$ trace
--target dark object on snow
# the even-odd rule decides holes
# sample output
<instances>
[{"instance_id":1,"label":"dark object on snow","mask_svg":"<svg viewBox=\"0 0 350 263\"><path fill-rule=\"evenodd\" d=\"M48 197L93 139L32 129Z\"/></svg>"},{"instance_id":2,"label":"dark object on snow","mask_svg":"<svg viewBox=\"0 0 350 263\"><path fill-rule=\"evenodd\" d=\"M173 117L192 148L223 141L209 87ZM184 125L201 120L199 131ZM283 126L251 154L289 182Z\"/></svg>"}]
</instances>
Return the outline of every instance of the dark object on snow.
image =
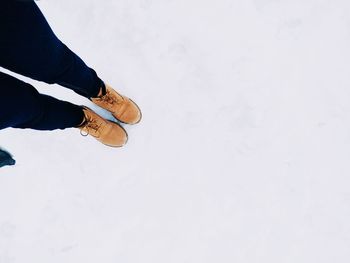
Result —
<instances>
[{"instance_id":1,"label":"dark object on snow","mask_svg":"<svg viewBox=\"0 0 350 263\"><path fill-rule=\"evenodd\" d=\"M16 162L9 153L1 149L0 150L0 167L2 167L8 165L14 165Z\"/></svg>"}]
</instances>

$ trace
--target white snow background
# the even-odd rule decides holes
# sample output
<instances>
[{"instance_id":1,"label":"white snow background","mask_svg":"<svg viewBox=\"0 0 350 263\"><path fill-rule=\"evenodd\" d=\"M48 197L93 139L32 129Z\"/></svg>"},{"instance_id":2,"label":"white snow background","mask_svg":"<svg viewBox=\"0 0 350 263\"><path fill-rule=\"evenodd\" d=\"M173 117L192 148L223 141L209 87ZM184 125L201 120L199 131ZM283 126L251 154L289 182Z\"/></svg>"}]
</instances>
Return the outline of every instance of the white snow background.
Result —
<instances>
[{"instance_id":1,"label":"white snow background","mask_svg":"<svg viewBox=\"0 0 350 263\"><path fill-rule=\"evenodd\" d=\"M143 122L134 126L125 126L129 134L129 142L124 148L115 149L104 146L91 137L82 137L77 129L43 132L28 130L5 129L0 132L0 143L14 155L18 165L0 169L0 263L75 263L79 262L128 263L311 263L349 263L350 256L350 2L346 0L159 0L78 1L37 1L55 33L108 83L137 102L143 111ZM79 104L92 104L66 88L21 78L37 87L42 92Z\"/></svg>"}]
</instances>

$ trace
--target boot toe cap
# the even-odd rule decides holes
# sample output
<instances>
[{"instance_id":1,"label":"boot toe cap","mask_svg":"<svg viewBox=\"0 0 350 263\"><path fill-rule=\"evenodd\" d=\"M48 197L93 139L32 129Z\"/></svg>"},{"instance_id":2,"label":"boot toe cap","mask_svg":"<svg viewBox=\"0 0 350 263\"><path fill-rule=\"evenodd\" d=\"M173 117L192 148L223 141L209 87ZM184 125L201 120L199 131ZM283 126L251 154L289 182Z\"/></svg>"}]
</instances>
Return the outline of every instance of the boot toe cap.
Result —
<instances>
[{"instance_id":1,"label":"boot toe cap","mask_svg":"<svg viewBox=\"0 0 350 263\"><path fill-rule=\"evenodd\" d=\"M117 124L113 124L113 126L111 130L108 135L109 136L105 136L105 139L104 144L105 144L112 147L120 147L124 146L127 142L128 140L128 136L125 130L121 126Z\"/></svg>"},{"instance_id":2,"label":"boot toe cap","mask_svg":"<svg viewBox=\"0 0 350 263\"><path fill-rule=\"evenodd\" d=\"M140 122L142 117L142 114L140 109L135 102L134 102L130 99L128 99L128 103L126 108L122 113L115 116L118 120L124 123L131 124L136 124Z\"/></svg>"}]
</instances>

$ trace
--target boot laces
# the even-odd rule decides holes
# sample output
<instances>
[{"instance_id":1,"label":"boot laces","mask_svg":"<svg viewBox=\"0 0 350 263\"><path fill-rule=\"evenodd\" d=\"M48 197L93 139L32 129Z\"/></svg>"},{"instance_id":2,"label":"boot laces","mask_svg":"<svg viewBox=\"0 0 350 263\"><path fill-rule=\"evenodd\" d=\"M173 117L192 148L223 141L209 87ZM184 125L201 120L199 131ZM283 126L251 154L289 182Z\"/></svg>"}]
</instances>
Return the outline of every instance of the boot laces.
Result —
<instances>
[{"instance_id":1,"label":"boot laces","mask_svg":"<svg viewBox=\"0 0 350 263\"><path fill-rule=\"evenodd\" d=\"M92 133L90 132L92 131L97 135L93 135L93 136L98 138L100 136L100 132L99 131L102 124L99 124L95 121L90 118L86 118L85 122L81 125L80 134L85 137L86 136L87 136ZM86 130L86 132L83 131L83 128L87 129Z\"/></svg>"},{"instance_id":2,"label":"boot laces","mask_svg":"<svg viewBox=\"0 0 350 263\"><path fill-rule=\"evenodd\" d=\"M122 95L120 100L115 96L113 96L111 92L107 90L105 95L102 96L98 98L100 100L112 105L117 104L117 105L122 104L124 100L123 96Z\"/></svg>"}]
</instances>

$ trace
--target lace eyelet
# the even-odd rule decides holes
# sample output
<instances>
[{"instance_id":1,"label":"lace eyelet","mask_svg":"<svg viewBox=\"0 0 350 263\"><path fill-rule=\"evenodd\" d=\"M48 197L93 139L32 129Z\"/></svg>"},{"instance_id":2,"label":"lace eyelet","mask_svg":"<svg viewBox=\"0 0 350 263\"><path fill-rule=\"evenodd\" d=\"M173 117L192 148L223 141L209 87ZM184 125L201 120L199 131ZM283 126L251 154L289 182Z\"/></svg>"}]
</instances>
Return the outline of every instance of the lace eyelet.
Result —
<instances>
[{"instance_id":1,"label":"lace eyelet","mask_svg":"<svg viewBox=\"0 0 350 263\"><path fill-rule=\"evenodd\" d=\"M89 135L89 134L88 130L85 134L83 130L80 130L80 134L85 137Z\"/></svg>"}]
</instances>

